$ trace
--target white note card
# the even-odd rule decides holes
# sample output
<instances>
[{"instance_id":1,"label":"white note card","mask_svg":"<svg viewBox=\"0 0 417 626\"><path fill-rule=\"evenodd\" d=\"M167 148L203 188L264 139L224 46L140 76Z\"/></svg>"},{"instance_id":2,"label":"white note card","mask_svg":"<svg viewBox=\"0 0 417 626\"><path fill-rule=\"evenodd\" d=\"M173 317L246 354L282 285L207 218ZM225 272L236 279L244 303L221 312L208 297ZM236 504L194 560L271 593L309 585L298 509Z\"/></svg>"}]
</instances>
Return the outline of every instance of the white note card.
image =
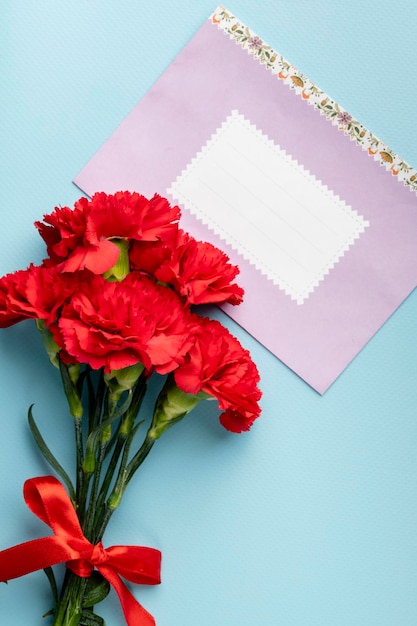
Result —
<instances>
[{"instance_id":1,"label":"white note card","mask_svg":"<svg viewBox=\"0 0 417 626\"><path fill-rule=\"evenodd\" d=\"M364 231L368 222L238 112L234 110L170 186L168 190L176 202L180 203L277 285L290 297L301 305Z\"/></svg>"}]
</instances>

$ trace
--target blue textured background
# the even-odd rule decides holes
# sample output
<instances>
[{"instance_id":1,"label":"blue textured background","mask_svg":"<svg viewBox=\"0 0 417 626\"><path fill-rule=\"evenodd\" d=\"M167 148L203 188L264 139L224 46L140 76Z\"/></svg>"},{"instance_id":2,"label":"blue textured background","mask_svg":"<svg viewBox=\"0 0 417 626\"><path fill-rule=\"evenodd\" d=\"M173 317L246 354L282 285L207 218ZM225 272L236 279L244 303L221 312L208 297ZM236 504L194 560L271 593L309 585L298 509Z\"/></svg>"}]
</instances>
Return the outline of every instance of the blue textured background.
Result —
<instances>
[{"instance_id":1,"label":"blue textured background","mask_svg":"<svg viewBox=\"0 0 417 626\"><path fill-rule=\"evenodd\" d=\"M224 322L252 352L262 374L263 416L249 434L237 436L222 431L210 405L165 435L146 462L109 527L105 543L136 543L159 547L163 552L163 584L157 588L134 587L134 593L156 617L158 626L255 626L415 626L417 622L417 383L417 293L412 294L322 398L217 310L212 313ZM193 1L57 0L3 0L0 9L1 197L0 275L43 259L44 248L31 223L58 204L71 205L80 195L70 180L101 145L215 8L208 0ZM229 1L227 7L413 166L417 168L416 79L417 6L414 1L384 2L283 0ZM48 364L31 323L25 323L0 333L0 549L49 532L25 507L20 493L25 478L49 472L30 439L26 422L26 408L35 401L35 415L49 442L67 467L71 467L71 429L56 374ZM48 585L42 571L0 587L0 622L12 626L46 624L40 615L49 609ZM124 624L114 593L101 606L108 626Z\"/></svg>"}]
</instances>

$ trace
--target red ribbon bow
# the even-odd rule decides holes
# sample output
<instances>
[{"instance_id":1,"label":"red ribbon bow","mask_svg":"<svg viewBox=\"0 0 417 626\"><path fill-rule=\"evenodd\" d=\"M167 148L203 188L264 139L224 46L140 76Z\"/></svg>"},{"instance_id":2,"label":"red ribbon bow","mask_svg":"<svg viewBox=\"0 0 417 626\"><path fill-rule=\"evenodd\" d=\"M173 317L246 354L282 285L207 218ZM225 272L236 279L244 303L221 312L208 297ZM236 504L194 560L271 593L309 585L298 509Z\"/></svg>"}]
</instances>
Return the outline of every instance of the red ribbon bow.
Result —
<instances>
[{"instance_id":1,"label":"red ribbon bow","mask_svg":"<svg viewBox=\"0 0 417 626\"><path fill-rule=\"evenodd\" d=\"M95 567L117 592L128 626L155 626L155 620L136 600L121 579L119 575L134 583L153 585L160 583L160 571L161 555L160 551L152 548L133 546L115 546L104 549L101 543L93 545L84 536L74 508L62 484L52 476L28 479L24 485L24 498L29 509L53 530L54 535L26 542L0 552L0 581L4 582L59 563L67 562L67 567L80 577L88 577Z\"/></svg>"}]
</instances>

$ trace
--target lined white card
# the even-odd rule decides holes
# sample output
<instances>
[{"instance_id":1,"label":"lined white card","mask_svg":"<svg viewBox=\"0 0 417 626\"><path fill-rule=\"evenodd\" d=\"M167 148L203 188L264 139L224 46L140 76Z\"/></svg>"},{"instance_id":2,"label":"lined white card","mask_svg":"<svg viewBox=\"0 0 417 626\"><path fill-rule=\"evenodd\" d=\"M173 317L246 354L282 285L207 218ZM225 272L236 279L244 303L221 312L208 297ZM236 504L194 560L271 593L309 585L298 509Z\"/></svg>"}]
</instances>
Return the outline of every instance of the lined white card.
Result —
<instances>
[{"instance_id":1,"label":"lined white card","mask_svg":"<svg viewBox=\"0 0 417 626\"><path fill-rule=\"evenodd\" d=\"M369 223L274 143L237 111L233 111L182 172L168 190L173 197L223 239L299 304L303 304L305 300L364 230Z\"/></svg>"}]
</instances>

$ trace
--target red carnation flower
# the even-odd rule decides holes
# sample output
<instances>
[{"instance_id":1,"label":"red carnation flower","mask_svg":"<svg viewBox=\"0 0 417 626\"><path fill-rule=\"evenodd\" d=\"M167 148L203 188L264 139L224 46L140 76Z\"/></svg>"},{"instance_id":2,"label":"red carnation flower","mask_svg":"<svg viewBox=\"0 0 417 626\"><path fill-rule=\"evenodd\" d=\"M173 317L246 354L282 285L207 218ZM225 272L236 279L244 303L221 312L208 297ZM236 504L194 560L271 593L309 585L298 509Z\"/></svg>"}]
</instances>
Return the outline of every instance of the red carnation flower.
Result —
<instances>
[{"instance_id":1,"label":"red carnation flower","mask_svg":"<svg viewBox=\"0 0 417 626\"><path fill-rule=\"evenodd\" d=\"M47 326L55 321L59 309L78 287L81 276L63 275L54 267L35 266L31 265L27 270L21 270L0 278L0 327L7 327L26 319L43 319Z\"/></svg>"},{"instance_id":2,"label":"red carnation flower","mask_svg":"<svg viewBox=\"0 0 417 626\"><path fill-rule=\"evenodd\" d=\"M191 394L196 394L203 391L216 398L219 402L219 408L225 412L219 418L225 428L234 432L249 430L254 421L260 414L259 402L261 393L258 387L259 373L247 350L244 350L238 340L230 334L228 330L215 320L194 317L197 324L195 342L188 354L185 362L174 372L175 382L182 391Z\"/></svg>"},{"instance_id":3,"label":"red carnation flower","mask_svg":"<svg viewBox=\"0 0 417 626\"><path fill-rule=\"evenodd\" d=\"M114 266L119 256L119 249L112 239L155 241L170 237L177 229L177 223L180 216L180 210L177 206L171 207L167 200L155 194L150 200L139 194L125 191L110 195L103 193L96 193L90 200L82 198L76 202L73 211L67 207L56 208L54 212L44 216L44 222L36 222L35 224L46 244L50 260L56 264L61 264L62 271L71 272L85 268L96 274L102 274Z\"/></svg>"},{"instance_id":4,"label":"red carnation flower","mask_svg":"<svg viewBox=\"0 0 417 626\"><path fill-rule=\"evenodd\" d=\"M222 251L210 243L198 241L183 231L179 231L175 242L164 243L154 248L141 242L135 243L130 254L131 263L135 268L150 272L160 281L171 285L190 304L201 304L227 302L234 305L238 304L242 301L243 289L232 281L240 271L237 267L231 264L227 255Z\"/></svg>"},{"instance_id":5,"label":"red carnation flower","mask_svg":"<svg viewBox=\"0 0 417 626\"><path fill-rule=\"evenodd\" d=\"M108 282L100 276L94 276L82 285L79 290L63 308L56 328L51 328L59 345L64 345L70 359L89 364L94 369L104 368L106 373L141 362L148 371L152 368L162 374L172 371L182 362L191 342L189 338L189 317L174 292L135 272L130 274L121 282Z\"/></svg>"},{"instance_id":6,"label":"red carnation flower","mask_svg":"<svg viewBox=\"0 0 417 626\"><path fill-rule=\"evenodd\" d=\"M134 270L146 273L154 278L157 271L165 261L169 260L173 253L175 242L157 241L153 242L135 241L131 245L129 251L129 259L130 267Z\"/></svg>"}]
</instances>

